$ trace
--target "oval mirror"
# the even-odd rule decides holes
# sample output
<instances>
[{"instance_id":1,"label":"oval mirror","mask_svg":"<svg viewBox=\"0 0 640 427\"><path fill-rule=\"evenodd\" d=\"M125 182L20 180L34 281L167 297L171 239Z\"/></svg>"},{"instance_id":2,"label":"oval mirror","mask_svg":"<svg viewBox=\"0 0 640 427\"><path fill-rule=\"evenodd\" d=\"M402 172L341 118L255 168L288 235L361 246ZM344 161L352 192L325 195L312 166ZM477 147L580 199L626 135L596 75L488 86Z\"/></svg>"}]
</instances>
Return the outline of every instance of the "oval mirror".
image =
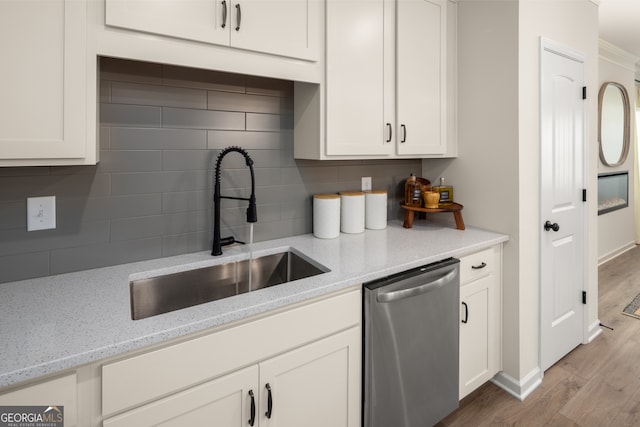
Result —
<instances>
[{"instance_id":1,"label":"oval mirror","mask_svg":"<svg viewBox=\"0 0 640 427\"><path fill-rule=\"evenodd\" d=\"M611 167L621 165L626 159L629 151L630 125L630 109L629 98L626 89L620 84L613 82L605 82L601 87L599 93L599 116L598 137L600 149L600 159L604 165Z\"/></svg>"}]
</instances>

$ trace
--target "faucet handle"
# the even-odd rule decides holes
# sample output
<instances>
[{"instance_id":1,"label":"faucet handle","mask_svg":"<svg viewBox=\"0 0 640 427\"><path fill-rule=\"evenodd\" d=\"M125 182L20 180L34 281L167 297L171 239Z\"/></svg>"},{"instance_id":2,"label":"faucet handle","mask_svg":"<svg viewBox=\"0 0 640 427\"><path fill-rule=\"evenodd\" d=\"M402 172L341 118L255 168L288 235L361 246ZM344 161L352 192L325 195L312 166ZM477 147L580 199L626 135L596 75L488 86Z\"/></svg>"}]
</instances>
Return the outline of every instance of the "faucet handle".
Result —
<instances>
[{"instance_id":1,"label":"faucet handle","mask_svg":"<svg viewBox=\"0 0 640 427\"><path fill-rule=\"evenodd\" d=\"M233 236L228 237L222 238L220 240L220 246L225 246L230 245L236 243L241 244L245 244L245 242L236 240Z\"/></svg>"}]
</instances>

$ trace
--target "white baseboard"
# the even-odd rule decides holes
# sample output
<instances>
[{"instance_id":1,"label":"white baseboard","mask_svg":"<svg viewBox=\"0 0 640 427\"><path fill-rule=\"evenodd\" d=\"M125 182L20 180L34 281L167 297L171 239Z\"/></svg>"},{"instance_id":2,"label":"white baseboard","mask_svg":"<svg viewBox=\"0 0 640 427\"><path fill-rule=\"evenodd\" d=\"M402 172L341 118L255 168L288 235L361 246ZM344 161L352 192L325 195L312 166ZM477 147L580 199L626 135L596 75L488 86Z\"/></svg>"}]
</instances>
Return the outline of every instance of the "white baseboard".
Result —
<instances>
[{"instance_id":1,"label":"white baseboard","mask_svg":"<svg viewBox=\"0 0 640 427\"><path fill-rule=\"evenodd\" d=\"M589 329L587 332L587 341L585 344L591 343L594 339L602 333L602 329L600 326L600 322L601 321L597 320L590 325L589 324Z\"/></svg>"},{"instance_id":2,"label":"white baseboard","mask_svg":"<svg viewBox=\"0 0 640 427\"><path fill-rule=\"evenodd\" d=\"M522 401L542 383L543 374L538 366L521 380L518 380L503 372L500 372L493 377L491 381L511 395L521 401ZM600 321L596 320L589 326L586 344L590 343L603 332L600 326Z\"/></svg>"},{"instance_id":3,"label":"white baseboard","mask_svg":"<svg viewBox=\"0 0 640 427\"><path fill-rule=\"evenodd\" d=\"M499 372L491 381L498 386L516 398L522 401L542 383L543 376L538 366L520 381L503 372Z\"/></svg>"},{"instance_id":4,"label":"white baseboard","mask_svg":"<svg viewBox=\"0 0 640 427\"><path fill-rule=\"evenodd\" d=\"M627 251L633 249L636 245L635 241L631 241L614 250L602 255L598 259L598 267L606 262L607 262Z\"/></svg>"}]
</instances>

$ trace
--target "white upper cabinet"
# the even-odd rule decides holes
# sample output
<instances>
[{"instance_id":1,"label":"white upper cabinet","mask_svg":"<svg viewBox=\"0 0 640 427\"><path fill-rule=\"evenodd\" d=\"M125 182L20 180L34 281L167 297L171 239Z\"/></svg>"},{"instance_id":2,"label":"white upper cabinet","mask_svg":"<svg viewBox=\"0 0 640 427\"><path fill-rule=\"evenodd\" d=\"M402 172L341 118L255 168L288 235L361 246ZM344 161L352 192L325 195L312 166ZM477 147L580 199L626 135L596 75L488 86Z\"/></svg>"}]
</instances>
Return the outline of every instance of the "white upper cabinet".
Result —
<instances>
[{"instance_id":1,"label":"white upper cabinet","mask_svg":"<svg viewBox=\"0 0 640 427\"><path fill-rule=\"evenodd\" d=\"M317 21L316 17L322 12L320 0L244 0L232 3L232 16L230 32L231 46L245 49L315 61L319 57L318 44L316 38L317 30L314 26Z\"/></svg>"},{"instance_id":2,"label":"white upper cabinet","mask_svg":"<svg viewBox=\"0 0 640 427\"><path fill-rule=\"evenodd\" d=\"M0 84L0 166L95 164L97 159L96 146L96 81L95 77L96 59L87 57L86 5L85 1L67 0L36 0L32 1L6 0L0 3L0 26L3 30L0 45L3 61Z\"/></svg>"},{"instance_id":3,"label":"white upper cabinet","mask_svg":"<svg viewBox=\"0 0 640 427\"><path fill-rule=\"evenodd\" d=\"M385 53L384 49L385 33L385 2L377 0L373 1L359 2L328 0L326 7L327 11L326 46L326 152L326 156L345 155L385 155L390 153L390 145L385 139L385 86ZM300 142L318 143L316 139L304 139L300 138ZM299 142L296 134L296 145Z\"/></svg>"},{"instance_id":4,"label":"white upper cabinet","mask_svg":"<svg viewBox=\"0 0 640 427\"><path fill-rule=\"evenodd\" d=\"M168 0L160 1L138 0L106 0L105 5L105 25L183 39L232 47L308 60L316 60L318 55L317 42L317 17L321 12L320 0L276 0L272 1L250 0Z\"/></svg>"},{"instance_id":5,"label":"white upper cabinet","mask_svg":"<svg viewBox=\"0 0 640 427\"><path fill-rule=\"evenodd\" d=\"M326 0L326 71L324 88L320 85L297 84L295 108L295 158L326 159L382 158L397 157L455 157L456 3L450 0L374 0L363 2Z\"/></svg>"},{"instance_id":6,"label":"white upper cabinet","mask_svg":"<svg viewBox=\"0 0 640 427\"><path fill-rule=\"evenodd\" d=\"M446 0L398 0L397 5L396 38L396 133L395 144L398 155L444 155L446 150L446 139L444 118L446 107L446 79L447 75L446 62L447 41L446 30Z\"/></svg>"}]
</instances>

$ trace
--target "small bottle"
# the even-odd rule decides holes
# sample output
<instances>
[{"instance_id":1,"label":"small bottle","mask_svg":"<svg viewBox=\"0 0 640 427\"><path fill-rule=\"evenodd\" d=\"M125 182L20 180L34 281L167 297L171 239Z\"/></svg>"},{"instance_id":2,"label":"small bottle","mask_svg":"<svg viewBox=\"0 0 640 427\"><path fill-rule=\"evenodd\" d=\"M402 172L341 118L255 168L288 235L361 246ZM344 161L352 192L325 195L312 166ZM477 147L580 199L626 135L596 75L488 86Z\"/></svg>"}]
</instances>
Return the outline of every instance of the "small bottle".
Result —
<instances>
[{"instance_id":1,"label":"small bottle","mask_svg":"<svg viewBox=\"0 0 640 427\"><path fill-rule=\"evenodd\" d=\"M405 184L405 204L408 206L421 207L422 203L422 184L418 182L415 175L411 174L409 178L406 179Z\"/></svg>"},{"instance_id":2,"label":"small bottle","mask_svg":"<svg viewBox=\"0 0 640 427\"><path fill-rule=\"evenodd\" d=\"M441 207L447 207L453 203L453 187L449 185L445 185L445 181L444 177L440 177L440 185L432 187L432 191L439 193L440 196L438 206Z\"/></svg>"}]
</instances>

